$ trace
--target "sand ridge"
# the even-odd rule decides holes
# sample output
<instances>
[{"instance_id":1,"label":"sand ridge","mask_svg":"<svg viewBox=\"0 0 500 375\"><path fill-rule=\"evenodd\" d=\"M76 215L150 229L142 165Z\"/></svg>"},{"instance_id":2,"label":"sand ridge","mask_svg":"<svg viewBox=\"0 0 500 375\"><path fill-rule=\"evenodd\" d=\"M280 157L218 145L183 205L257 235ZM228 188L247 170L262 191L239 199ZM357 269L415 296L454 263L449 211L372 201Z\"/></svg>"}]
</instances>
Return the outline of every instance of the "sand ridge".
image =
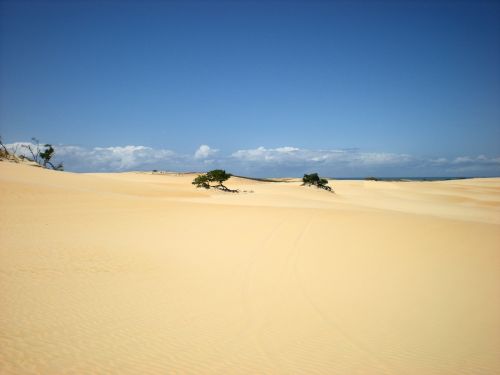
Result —
<instances>
[{"instance_id":1,"label":"sand ridge","mask_svg":"<svg viewBox=\"0 0 500 375\"><path fill-rule=\"evenodd\" d=\"M0 166L0 373L5 374L401 374L500 374L500 189L500 179L479 179L439 182L330 181L337 194L299 186L300 182L274 183L232 178L227 185L254 193L228 194L197 189L191 183L193 175L165 175L141 173L89 174L64 173L2 162Z\"/></svg>"}]
</instances>

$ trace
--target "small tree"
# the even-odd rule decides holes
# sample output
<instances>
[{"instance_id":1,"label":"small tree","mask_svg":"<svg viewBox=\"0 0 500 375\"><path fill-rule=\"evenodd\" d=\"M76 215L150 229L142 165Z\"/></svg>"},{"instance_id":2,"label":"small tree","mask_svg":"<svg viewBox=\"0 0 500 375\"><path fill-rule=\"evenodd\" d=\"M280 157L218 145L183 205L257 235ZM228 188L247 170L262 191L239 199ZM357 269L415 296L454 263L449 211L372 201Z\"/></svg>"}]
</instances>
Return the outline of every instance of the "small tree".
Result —
<instances>
[{"instance_id":1,"label":"small tree","mask_svg":"<svg viewBox=\"0 0 500 375\"><path fill-rule=\"evenodd\" d=\"M30 152L31 156L31 160L44 167L50 166L52 169L62 171L64 168L62 162L56 165L55 165L50 161L55 154L55 150L51 144L45 144L44 146L40 146L39 140L33 136L32 141L34 143L21 146L26 149ZM41 147L44 147L43 151Z\"/></svg>"},{"instance_id":2,"label":"small tree","mask_svg":"<svg viewBox=\"0 0 500 375\"><path fill-rule=\"evenodd\" d=\"M332 191L332 187L326 185L328 185L328 180L323 178L319 177L318 173L313 173L311 174L304 174L302 187L303 186L315 186L318 188L320 188L328 191Z\"/></svg>"},{"instance_id":3,"label":"small tree","mask_svg":"<svg viewBox=\"0 0 500 375\"><path fill-rule=\"evenodd\" d=\"M55 152L54 148L49 144L44 144L45 150L39 154L39 155L43 162L43 166L47 168L47 165L51 166L53 170L63 170L63 164L62 162L57 165L54 165L50 160L54 154Z\"/></svg>"},{"instance_id":4,"label":"small tree","mask_svg":"<svg viewBox=\"0 0 500 375\"><path fill-rule=\"evenodd\" d=\"M229 179L232 175L225 172L225 170L216 169L208 172L205 174L199 175L193 180L192 184L199 188L203 188L207 189L214 188L225 191L232 192L238 192L238 190L232 190L223 185L223 182ZM210 183L217 183L217 185L210 185Z\"/></svg>"}]
</instances>

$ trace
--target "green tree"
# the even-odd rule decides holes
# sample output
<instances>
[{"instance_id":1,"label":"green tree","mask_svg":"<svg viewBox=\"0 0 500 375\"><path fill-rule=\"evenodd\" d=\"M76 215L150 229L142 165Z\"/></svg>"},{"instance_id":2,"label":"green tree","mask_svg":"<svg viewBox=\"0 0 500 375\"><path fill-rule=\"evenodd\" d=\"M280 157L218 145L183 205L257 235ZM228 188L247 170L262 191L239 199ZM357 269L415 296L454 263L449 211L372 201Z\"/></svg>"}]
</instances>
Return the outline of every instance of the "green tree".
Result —
<instances>
[{"instance_id":1,"label":"green tree","mask_svg":"<svg viewBox=\"0 0 500 375\"><path fill-rule=\"evenodd\" d=\"M303 186L315 186L318 188L320 188L328 191L332 191L332 187L326 185L328 185L328 180L323 178L319 177L318 173L313 173L311 174L304 174L303 181Z\"/></svg>"},{"instance_id":2,"label":"green tree","mask_svg":"<svg viewBox=\"0 0 500 375\"><path fill-rule=\"evenodd\" d=\"M63 171L63 163L58 163L60 164L55 165L50 161L55 154L55 150L51 144L45 144L44 146L40 146L40 144L37 138L33 137L32 140L33 144L29 144L21 146L30 152L31 156L31 160L44 167L46 169L48 165L53 169ZM42 151L41 147L45 147Z\"/></svg>"},{"instance_id":3,"label":"green tree","mask_svg":"<svg viewBox=\"0 0 500 375\"><path fill-rule=\"evenodd\" d=\"M311 174L304 174L303 181L303 185L307 185L309 186L318 184L320 180L318 173L313 173Z\"/></svg>"},{"instance_id":4,"label":"green tree","mask_svg":"<svg viewBox=\"0 0 500 375\"><path fill-rule=\"evenodd\" d=\"M232 192L238 192L238 190L232 190L223 185L223 182L228 180L232 176L230 173L226 173L225 170L217 169L208 172L205 174L198 175L193 181L192 184L199 188L203 188L207 189L214 188L225 191ZM217 183L217 185L212 185L209 183Z\"/></svg>"}]
</instances>

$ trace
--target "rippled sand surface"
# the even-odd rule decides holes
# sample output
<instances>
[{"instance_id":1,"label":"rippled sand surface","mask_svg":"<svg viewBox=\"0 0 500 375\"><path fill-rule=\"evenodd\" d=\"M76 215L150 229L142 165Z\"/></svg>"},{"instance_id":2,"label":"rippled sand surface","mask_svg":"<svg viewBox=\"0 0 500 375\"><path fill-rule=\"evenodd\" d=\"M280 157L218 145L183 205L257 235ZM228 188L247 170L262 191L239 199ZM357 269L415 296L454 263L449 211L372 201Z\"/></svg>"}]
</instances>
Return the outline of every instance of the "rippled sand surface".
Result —
<instances>
[{"instance_id":1,"label":"rippled sand surface","mask_svg":"<svg viewBox=\"0 0 500 375\"><path fill-rule=\"evenodd\" d=\"M76 174L49 171L0 161L0 374L399 374L500 374L500 179L480 179L440 182L398 182L330 181L337 194L300 186L298 181L273 183L233 178L226 185L253 192L236 194L196 190L191 184L193 175L131 173L115 174Z\"/></svg>"}]
</instances>

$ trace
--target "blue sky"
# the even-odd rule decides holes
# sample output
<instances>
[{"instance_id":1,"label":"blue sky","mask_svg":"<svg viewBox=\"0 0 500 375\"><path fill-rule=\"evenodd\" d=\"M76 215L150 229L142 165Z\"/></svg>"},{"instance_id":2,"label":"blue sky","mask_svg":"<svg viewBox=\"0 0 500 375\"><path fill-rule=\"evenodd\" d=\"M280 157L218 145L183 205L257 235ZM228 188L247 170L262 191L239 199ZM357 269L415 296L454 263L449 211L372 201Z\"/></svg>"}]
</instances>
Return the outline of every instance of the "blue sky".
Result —
<instances>
[{"instance_id":1,"label":"blue sky","mask_svg":"<svg viewBox=\"0 0 500 375\"><path fill-rule=\"evenodd\" d=\"M33 136L56 145L56 150L69 171L95 171L142 169L199 170L222 167L236 173L284 176L316 171L329 176L447 176L451 175L478 176L500 175L500 2L489 1L71 1L2 1L0 19L0 133L5 143L26 142Z\"/></svg>"}]
</instances>

